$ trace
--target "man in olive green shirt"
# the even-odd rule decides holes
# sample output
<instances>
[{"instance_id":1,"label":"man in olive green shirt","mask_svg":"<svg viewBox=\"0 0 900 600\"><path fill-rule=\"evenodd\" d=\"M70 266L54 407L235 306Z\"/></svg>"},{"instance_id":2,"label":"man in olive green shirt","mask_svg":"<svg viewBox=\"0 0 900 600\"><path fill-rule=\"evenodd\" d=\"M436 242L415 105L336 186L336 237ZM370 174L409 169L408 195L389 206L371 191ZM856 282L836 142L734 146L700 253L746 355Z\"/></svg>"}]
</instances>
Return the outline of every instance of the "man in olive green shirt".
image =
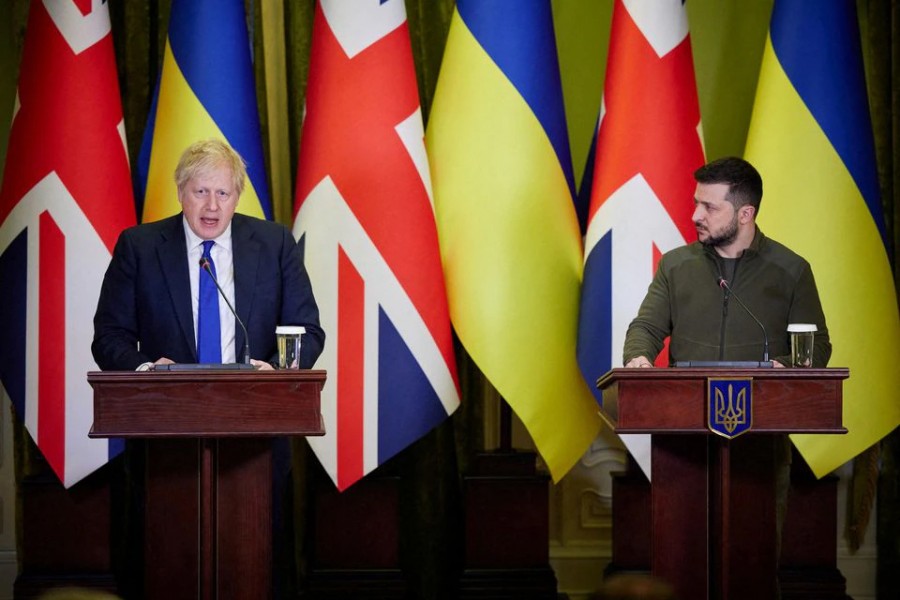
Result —
<instances>
[{"instance_id":1,"label":"man in olive green shirt","mask_svg":"<svg viewBox=\"0 0 900 600\"><path fill-rule=\"evenodd\" d=\"M698 169L694 175L697 182L693 220L697 229L698 241L668 252L663 256L637 316L628 328L624 345L624 363L626 367L650 367L662 348L665 337L670 337L670 364L679 361L762 361L764 354L764 332L752 316L731 297L735 294L759 320L767 332L769 352L776 367L790 365L790 340L786 330L789 323L815 323L813 367L825 367L831 354L828 332L811 268L808 262L781 244L764 236L755 223L762 196L762 179L753 166L740 158L723 158Z\"/></svg>"}]
</instances>

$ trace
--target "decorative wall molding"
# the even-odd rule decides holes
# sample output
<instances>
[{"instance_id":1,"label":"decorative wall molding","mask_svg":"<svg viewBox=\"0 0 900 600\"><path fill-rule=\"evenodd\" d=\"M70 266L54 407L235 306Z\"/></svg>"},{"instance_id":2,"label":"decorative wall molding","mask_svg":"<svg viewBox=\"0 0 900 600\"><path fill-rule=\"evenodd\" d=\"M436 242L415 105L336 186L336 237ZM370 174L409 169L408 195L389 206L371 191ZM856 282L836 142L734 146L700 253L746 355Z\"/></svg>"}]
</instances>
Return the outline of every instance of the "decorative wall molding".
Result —
<instances>
[{"instance_id":1,"label":"decorative wall molding","mask_svg":"<svg viewBox=\"0 0 900 600\"><path fill-rule=\"evenodd\" d=\"M552 489L551 502L550 550L551 564L556 572L559 592L574 600L591 597L599 587L603 572L612 558L612 473L624 470L627 458L627 454L618 439L605 429L569 473Z\"/></svg>"},{"instance_id":2,"label":"decorative wall molding","mask_svg":"<svg viewBox=\"0 0 900 600\"><path fill-rule=\"evenodd\" d=\"M876 600L876 580L877 558L876 530L877 514L874 505L861 548L852 554L844 536L849 488L853 470L851 461L834 471L840 478L838 486L837 558L837 566L846 579L846 594L855 600Z\"/></svg>"}]
</instances>

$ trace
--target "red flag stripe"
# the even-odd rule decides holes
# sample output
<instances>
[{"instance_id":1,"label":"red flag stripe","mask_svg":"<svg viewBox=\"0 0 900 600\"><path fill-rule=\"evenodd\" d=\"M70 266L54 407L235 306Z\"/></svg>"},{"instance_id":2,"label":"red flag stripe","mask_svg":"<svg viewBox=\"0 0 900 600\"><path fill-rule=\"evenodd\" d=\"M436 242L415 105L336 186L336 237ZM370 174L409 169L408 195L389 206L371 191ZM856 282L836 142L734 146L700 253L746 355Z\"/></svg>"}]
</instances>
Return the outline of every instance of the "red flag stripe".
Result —
<instances>
[{"instance_id":1,"label":"red flag stripe","mask_svg":"<svg viewBox=\"0 0 900 600\"><path fill-rule=\"evenodd\" d=\"M338 488L343 490L364 475L363 453L364 413L363 383L364 379L364 300L365 288L364 281L343 250L340 248L338 263L338 307L340 327L338 331L337 420L337 440Z\"/></svg>"},{"instance_id":2,"label":"red flag stripe","mask_svg":"<svg viewBox=\"0 0 900 600\"><path fill-rule=\"evenodd\" d=\"M39 405L37 442L48 462L57 473L65 473L65 366L66 362L65 335L65 240L64 235L49 213L45 211L40 215L39 226L41 265L39 272L39 326L38 391Z\"/></svg>"}]
</instances>

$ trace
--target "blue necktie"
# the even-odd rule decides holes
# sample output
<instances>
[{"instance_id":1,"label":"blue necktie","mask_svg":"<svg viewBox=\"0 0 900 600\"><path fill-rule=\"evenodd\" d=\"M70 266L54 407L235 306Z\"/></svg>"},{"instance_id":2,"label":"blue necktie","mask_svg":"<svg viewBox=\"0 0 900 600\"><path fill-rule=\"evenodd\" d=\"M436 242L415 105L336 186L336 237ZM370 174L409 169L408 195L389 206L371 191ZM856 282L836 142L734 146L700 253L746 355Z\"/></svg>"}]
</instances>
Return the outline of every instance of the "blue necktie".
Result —
<instances>
[{"instance_id":1,"label":"blue necktie","mask_svg":"<svg viewBox=\"0 0 900 600\"><path fill-rule=\"evenodd\" d=\"M198 324L197 354L199 363L221 363L221 345L220 322L218 294L215 283L208 272L201 267L199 283ZM203 241L203 255L208 261L211 272L215 277L216 271L210 252L215 242L211 240Z\"/></svg>"}]
</instances>

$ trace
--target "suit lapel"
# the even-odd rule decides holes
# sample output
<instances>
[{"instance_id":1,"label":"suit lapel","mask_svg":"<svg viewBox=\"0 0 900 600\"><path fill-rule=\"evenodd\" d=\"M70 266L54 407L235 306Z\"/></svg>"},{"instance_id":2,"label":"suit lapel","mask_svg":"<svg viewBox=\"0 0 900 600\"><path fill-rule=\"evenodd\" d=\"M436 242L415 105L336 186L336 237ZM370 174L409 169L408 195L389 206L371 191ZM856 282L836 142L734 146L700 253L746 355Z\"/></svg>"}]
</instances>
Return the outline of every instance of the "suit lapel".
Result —
<instances>
[{"instance_id":1,"label":"suit lapel","mask_svg":"<svg viewBox=\"0 0 900 600\"><path fill-rule=\"evenodd\" d=\"M158 254L160 265L184 342L190 350L190 354L196 359L196 348L191 298L190 279L187 262L187 250L181 214L171 218L171 225L163 230L162 235L163 239L158 248Z\"/></svg>"},{"instance_id":2,"label":"suit lapel","mask_svg":"<svg viewBox=\"0 0 900 600\"><path fill-rule=\"evenodd\" d=\"M233 256L235 296L235 309L242 322L249 328L249 320L255 293L260 253L259 243L254 239L254 233L249 221L241 215L235 214L232 223ZM240 326L236 326L236 355L239 361L243 355L245 342L243 332Z\"/></svg>"}]
</instances>

